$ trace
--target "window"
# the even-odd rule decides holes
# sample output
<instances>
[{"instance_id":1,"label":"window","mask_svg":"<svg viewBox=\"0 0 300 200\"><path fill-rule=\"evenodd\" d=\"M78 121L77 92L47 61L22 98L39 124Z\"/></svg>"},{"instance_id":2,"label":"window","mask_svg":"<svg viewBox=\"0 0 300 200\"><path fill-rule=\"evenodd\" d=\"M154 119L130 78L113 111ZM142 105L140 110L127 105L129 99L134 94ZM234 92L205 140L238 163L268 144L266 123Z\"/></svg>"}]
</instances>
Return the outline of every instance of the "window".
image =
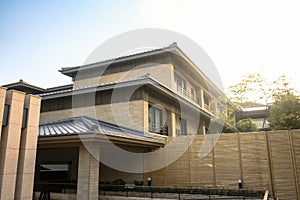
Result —
<instances>
[{"instance_id":1,"label":"window","mask_svg":"<svg viewBox=\"0 0 300 200\"><path fill-rule=\"evenodd\" d=\"M163 115L162 110L156 107L152 106L149 105L149 131L151 132L160 133L163 121Z\"/></svg>"},{"instance_id":2,"label":"window","mask_svg":"<svg viewBox=\"0 0 300 200\"><path fill-rule=\"evenodd\" d=\"M204 108L208 110L211 110L210 105L210 100L208 96L204 94Z\"/></svg>"},{"instance_id":3,"label":"window","mask_svg":"<svg viewBox=\"0 0 300 200\"><path fill-rule=\"evenodd\" d=\"M175 74L174 78L175 80L175 84L176 82L177 87L179 87L185 90L186 90L186 82L182 77L177 74Z\"/></svg>"},{"instance_id":4,"label":"window","mask_svg":"<svg viewBox=\"0 0 300 200\"><path fill-rule=\"evenodd\" d=\"M187 133L187 121L184 119L180 118L179 121L180 119L180 128L179 135L186 135Z\"/></svg>"},{"instance_id":5,"label":"window","mask_svg":"<svg viewBox=\"0 0 300 200\"><path fill-rule=\"evenodd\" d=\"M204 104L209 105L210 104L209 99L210 98L206 96L208 95L204 95Z\"/></svg>"},{"instance_id":6,"label":"window","mask_svg":"<svg viewBox=\"0 0 300 200\"><path fill-rule=\"evenodd\" d=\"M194 97L195 95L194 89L192 87L191 89L191 96Z\"/></svg>"},{"instance_id":7,"label":"window","mask_svg":"<svg viewBox=\"0 0 300 200\"><path fill-rule=\"evenodd\" d=\"M192 87L191 90L191 94L190 98L194 101L196 101L195 91Z\"/></svg>"}]
</instances>

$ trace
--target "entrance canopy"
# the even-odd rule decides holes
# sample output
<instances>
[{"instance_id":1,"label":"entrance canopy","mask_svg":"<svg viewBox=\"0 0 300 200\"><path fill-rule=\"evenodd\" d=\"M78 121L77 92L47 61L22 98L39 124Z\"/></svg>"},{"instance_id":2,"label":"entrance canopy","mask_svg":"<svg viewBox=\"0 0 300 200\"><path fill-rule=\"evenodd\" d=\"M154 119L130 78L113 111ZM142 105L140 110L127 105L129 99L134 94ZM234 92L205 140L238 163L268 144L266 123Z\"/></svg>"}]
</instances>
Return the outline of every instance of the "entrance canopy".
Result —
<instances>
[{"instance_id":1,"label":"entrance canopy","mask_svg":"<svg viewBox=\"0 0 300 200\"><path fill-rule=\"evenodd\" d=\"M144 145L150 147L161 147L165 145L166 137L156 134L146 133L131 129L119 126L99 120L94 119L87 117L83 116L81 117L77 117L54 121L49 122L40 124L39 129L39 144L48 143L56 143L62 140L65 142L78 142L88 140L92 141L93 139L96 141L105 141L104 137L106 136L110 141L124 144L128 145L133 144L140 145Z\"/></svg>"}]
</instances>

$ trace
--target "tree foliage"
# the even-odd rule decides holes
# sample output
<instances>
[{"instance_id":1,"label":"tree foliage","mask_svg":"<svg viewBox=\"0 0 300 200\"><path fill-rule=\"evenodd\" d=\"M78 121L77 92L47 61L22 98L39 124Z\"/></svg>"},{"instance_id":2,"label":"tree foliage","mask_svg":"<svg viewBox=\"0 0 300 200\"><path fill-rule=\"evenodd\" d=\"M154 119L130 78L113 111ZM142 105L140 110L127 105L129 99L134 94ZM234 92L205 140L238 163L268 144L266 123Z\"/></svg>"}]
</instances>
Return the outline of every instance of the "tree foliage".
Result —
<instances>
[{"instance_id":1,"label":"tree foliage","mask_svg":"<svg viewBox=\"0 0 300 200\"><path fill-rule=\"evenodd\" d=\"M270 85L267 81L261 74L257 73L252 73L254 74L250 74L243 76L241 82L229 87L228 90L228 97L234 102L240 104L247 102L257 102L257 100L268 99L270 96L271 90ZM255 96L257 98L252 98Z\"/></svg>"},{"instance_id":2,"label":"tree foliage","mask_svg":"<svg viewBox=\"0 0 300 200\"><path fill-rule=\"evenodd\" d=\"M276 100L274 104L271 106L270 111L270 119L269 117L270 124L270 128L273 130L280 130L299 129L300 127L300 103L298 97L292 94L287 93L287 91L281 91L284 93L281 93L276 96Z\"/></svg>"},{"instance_id":3,"label":"tree foliage","mask_svg":"<svg viewBox=\"0 0 300 200\"><path fill-rule=\"evenodd\" d=\"M254 74L249 74L242 77L242 80L238 83L229 87L227 90L227 95L231 101L239 105L244 107L251 106L257 104L265 104L270 103L275 101L283 95L294 94L295 90L292 88L284 75L279 77L273 81L269 81L260 74L258 73L252 73Z\"/></svg>"},{"instance_id":4,"label":"tree foliage","mask_svg":"<svg viewBox=\"0 0 300 200\"><path fill-rule=\"evenodd\" d=\"M236 127L239 131L244 132L249 132L256 131L258 130L257 126L253 121L252 119L248 118L246 119L242 119L237 122Z\"/></svg>"},{"instance_id":5,"label":"tree foliage","mask_svg":"<svg viewBox=\"0 0 300 200\"><path fill-rule=\"evenodd\" d=\"M300 106L298 97L296 92L294 88L290 87L290 84L285 76L281 76L273 81L269 81L260 74L258 73L244 75L241 82L228 88L227 94L231 101L238 105L242 107L252 107L259 102L266 105L269 103L273 103L270 110L269 125L272 130L287 129L295 129L300 128ZM242 131L251 127L250 121L245 120L237 123L237 128Z\"/></svg>"}]
</instances>

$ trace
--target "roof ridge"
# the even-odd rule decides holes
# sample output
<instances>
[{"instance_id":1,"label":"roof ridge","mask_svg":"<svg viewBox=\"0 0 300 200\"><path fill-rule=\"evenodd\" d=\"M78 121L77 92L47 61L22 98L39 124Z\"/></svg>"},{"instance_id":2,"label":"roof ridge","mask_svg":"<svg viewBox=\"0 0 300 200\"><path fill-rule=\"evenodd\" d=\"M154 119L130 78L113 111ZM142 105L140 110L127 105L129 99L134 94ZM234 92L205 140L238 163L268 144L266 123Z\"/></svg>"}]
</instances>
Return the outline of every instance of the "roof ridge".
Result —
<instances>
[{"instance_id":1,"label":"roof ridge","mask_svg":"<svg viewBox=\"0 0 300 200\"><path fill-rule=\"evenodd\" d=\"M80 91L78 90L93 88L110 85L122 83L126 83L127 82L141 80L150 78L154 80L152 76L148 73L147 73L143 75L135 78L123 80L113 81L115 82L109 82L101 84L85 86L83 87L79 87L74 89L74 84L73 87L71 89L57 90L59 91L48 92L39 94L39 96L43 97L44 96L54 94L59 94L64 92L73 91Z\"/></svg>"},{"instance_id":2,"label":"roof ridge","mask_svg":"<svg viewBox=\"0 0 300 200\"><path fill-rule=\"evenodd\" d=\"M89 63L81 65L79 65L71 67L62 67L61 70L58 71L63 73L63 71L77 68L82 67L88 66L91 65L98 64L110 61L114 61L115 60L132 56L139 55L146 53L153 52L160 50L162 50L173 47L178 47L177 42L174 42L169 45L164 47L156 48L149 50L139 52L126 55L121 56L117 56L112 58L102 60Z\"/></svg>"}]
</instances>

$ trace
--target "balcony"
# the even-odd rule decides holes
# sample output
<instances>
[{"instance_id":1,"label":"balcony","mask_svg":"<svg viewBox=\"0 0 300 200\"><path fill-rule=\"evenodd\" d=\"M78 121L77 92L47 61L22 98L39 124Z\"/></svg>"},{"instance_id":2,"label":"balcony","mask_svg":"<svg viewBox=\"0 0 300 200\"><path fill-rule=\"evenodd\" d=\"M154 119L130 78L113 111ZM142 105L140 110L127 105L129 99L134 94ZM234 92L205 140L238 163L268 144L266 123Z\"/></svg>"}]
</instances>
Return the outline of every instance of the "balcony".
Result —
<instances>
[{"instance_id":1,"label":"balcony","mask_svg":"<svg viewBox=\"0 0 300 200\"><path fill-rule=\"evenodd\" d=\"M183 135L187 135L187 132L184 131L180 129L176 129L176 135L179 136Z\"/></svg>"},{"instance_id":2,"label":"balcony","mask_svg":"<svg viewBox=\"0 0 300 200\"><path fill-rule=\"evenodd\" d=\"M206 104L204 104L204 109L210 112L212 111L212 109L210 105Z\"/></svg>"},{"instance_id":3,"label":"balcony","mask_svg":"<svg viewBox=\"0 0 300 200\"><path fill-rule=\"evenodd\" d=\"M177 88L177 93L181 94L182 96L187 97L194 102L198 104L199 104L199 98L198 98L194 95L189 92L183 88L176 84L175 85L176 90Z\"/></svg>"},{"instance_id":4,"label":"balcony","mask_svg":"<svg viewBox=\"0 0 300 200\"><path fill-rule=\"evenodd\" d=\"M187 136L193 135L197 135L197 133L193 133L181 130L182 129L176 129L176 136L185 136L189 135Z\"/></svg>"},{"instance_id":5,"label":"balcony","mask_svg":"<svg viewBox=\"0 0 300 200\"><path fill-rule=\"evenodd\" d=\"M158 134L165 135L167 136L168 134L168 126L164 125L166 126L162 126L159 124L150 122L148 128L149 132L153 132Z\"/></svg>"}]
</instances>

